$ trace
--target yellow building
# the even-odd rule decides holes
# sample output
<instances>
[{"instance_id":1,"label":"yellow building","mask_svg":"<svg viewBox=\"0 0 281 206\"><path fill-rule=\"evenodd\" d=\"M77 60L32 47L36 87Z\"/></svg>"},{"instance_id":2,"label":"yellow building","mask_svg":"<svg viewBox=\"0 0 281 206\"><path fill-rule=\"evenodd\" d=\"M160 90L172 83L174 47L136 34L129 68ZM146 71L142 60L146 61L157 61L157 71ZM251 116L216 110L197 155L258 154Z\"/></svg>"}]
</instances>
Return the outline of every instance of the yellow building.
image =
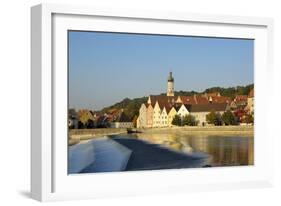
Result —
<instances>
[{"instance_id":1,"label":"yellow building","mask_svg":"<svg viewBox=\"0 0 281 206\"><path fill-rule=\"evenodd\" d=\"M173 118L174 120L175 115L177 115L177 111L176 111L175 107L172 107L169 112L168 115L168 126L170 127L174 126L172 124Z\"/></svg>"}]
</instances>

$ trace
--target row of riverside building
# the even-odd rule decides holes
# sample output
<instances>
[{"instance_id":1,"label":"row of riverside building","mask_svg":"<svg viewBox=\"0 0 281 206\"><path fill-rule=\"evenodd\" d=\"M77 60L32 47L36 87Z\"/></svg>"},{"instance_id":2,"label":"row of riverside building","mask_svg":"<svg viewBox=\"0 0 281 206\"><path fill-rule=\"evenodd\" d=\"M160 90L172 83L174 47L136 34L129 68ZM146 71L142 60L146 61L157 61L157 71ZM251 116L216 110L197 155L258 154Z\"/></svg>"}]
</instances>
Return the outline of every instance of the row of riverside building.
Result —
<instances>
[{"instance_id":1,"label":"row of riverside building","mask_svg":"<svg viewBox=\"0 0 281 206\"><path fill-rule=\"evenodd\" d=\"M244 104L243 110L244 109L250 112L253 112L253 97L253 89L248 96L244 95L237 96L233 101L230 97L221 96L218 92L211 93L199 94L191 96L174 96L174 79L171 72L170 73L168 79L167 95L149 95L147 102L142 104L139 110L139 115L137 121L137 128L172 127L172 122L175 116L178 115L183 118L185 116L190 114L193 115L198 123L198 126L202 126L207 125L206 116L210 111L214 111L218 113L222 114L226 111L242 103Z\"/></svg>"}]
</instances>

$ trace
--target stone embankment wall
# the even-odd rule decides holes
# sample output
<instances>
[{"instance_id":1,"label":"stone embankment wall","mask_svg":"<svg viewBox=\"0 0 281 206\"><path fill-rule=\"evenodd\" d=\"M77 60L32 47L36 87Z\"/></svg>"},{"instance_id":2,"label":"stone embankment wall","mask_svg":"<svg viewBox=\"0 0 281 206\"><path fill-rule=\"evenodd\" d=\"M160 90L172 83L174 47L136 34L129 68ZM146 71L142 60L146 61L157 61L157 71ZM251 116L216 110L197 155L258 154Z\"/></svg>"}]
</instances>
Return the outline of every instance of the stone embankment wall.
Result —
<instances>
[{"instance_id":1,"label":"stone embankment wall","mask_svg":"<svg viewBox=\"0 0 281 206\"><path fill-rule=\"evenodd\" d=\"M252 136L254 133L254 126L252 125L245 125L243 126L240 125L236 126L204 126L206 127L198 126L189 126L179 127L159 128L153 128L139 129L137 130L143 133L191 133L203 133L222 134L230 134L228 133L235 134L248 134Z\"/></svg>"},{"instance_id":2,"label":"stone embankment wall","mask_svg":"<svg viewBox=\"0 0 281 206\"><path fill-rule=\"evenodd\" d=\"M69 132L69 139L73 141L76 140L84 140L91 139L96 137L100 137L110 135L114 135L118 134L127 133L127 130L123 128L99 128L95 129L70 129Z\"/></svg>"}]
</instances>

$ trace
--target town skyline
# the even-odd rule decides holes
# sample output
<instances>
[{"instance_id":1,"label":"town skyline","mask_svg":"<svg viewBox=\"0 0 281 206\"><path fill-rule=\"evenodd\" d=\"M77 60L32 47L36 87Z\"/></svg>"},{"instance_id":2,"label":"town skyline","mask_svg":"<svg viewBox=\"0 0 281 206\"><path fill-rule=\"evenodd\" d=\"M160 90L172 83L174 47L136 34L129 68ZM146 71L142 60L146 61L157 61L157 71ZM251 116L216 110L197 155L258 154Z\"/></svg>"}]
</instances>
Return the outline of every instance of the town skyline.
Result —
<instances>
[{"instance_id":1,"label":"town skyline","mask_svg":"<svg viewBox=\"0 0 281 206\"><path fill-rule=\"evenodd\" d=\"M69 108L81 109L86 108L94 110L98 110L121 101L125 98L135 98L147 96L153 94L158 94L165 93L167 73L171 71L176 80L175 87L175 91L191 91L202 92L206 89L213 87L221 87L226 88L230 87L245 86L254 83L253 68L253 40L194 37L165 36L153 35L119 34L96 32L71 32L69 36Z\"/></svg>"},{"instance_id":2,"label":"town skyline","mask_svg":"<svg viewBox=\"0 0 281 206\"><path fill-rule=\"evenodd\" d=\"M163 92L159 93L154 93L141 96L129 97L122 97L116 102L111 103L113 104L103 106L103 107L99 109L83 107L79 108L80 107L70 107L69 105L69 109L81 110L86 109L86 110L99 111L110 106L114 105L114 104L122 102L123 100L128 98L132 100L134 99L141 98L147 98L152 95L161 95L165 96L166 94L166 90L164 91L163 89ZM230 88L245 87L250 85L254 85L254 83L248 83L250 84L242 85L238 85L229 87L225 87L215 86L206 88L201 91L190 90L190 91L179 90L175 90L175 93L182 92L195 92L199 94L197 95L203 94L205 90L212 88L218 87L226 89ZM175 96L177 96L176 94Z\"/></svg>"}]
</instances>

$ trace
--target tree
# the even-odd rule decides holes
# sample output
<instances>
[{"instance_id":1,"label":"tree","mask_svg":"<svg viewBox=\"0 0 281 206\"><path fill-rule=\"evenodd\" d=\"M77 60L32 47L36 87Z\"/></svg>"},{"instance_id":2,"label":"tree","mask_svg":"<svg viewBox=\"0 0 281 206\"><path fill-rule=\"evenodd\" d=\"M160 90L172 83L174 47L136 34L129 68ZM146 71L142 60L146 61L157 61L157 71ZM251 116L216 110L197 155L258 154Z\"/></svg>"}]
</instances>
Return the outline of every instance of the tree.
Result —
<instances>
[{"instance_id":1,"label":"tree","mask_svg":"<svg viewBox=\"0 0 281 206\"><path fill-rule=\"evenodd\" d=\"M83 110L79 110L78 112L79 122L80 120L83 124L84 125L87 127L88 121L90 120L94 121L94 118L92 114L89 110L85 109L81 109Z\"/></svg>"},{"instance_id":2,"label":"tree","mask_svg":"<svg viewBox=\"0 0 281 206\"><path fill-rule=\"evenodd\" d=\"M132 122L133 122L133 127L135 127L136 129L137 125L137 121L138 117L135 115Z\"/></svg>"},{"instance_id":3,"label":"tree","mask_svg":"<svg viewBox=\"0 0 281 206\"><path fill-rule=\"evenodd\" d=\"M78 121L78 129L84 129L85 128L84 124L80 121Z\"/></svg>"},{"instance_id":4,"label":"tree","mask_svg":"<svg viewBox=\"0 0 281 206\"><path fill-rule=\"evenodd\" d=\"M172 124L177 126L181 126L181 117L179 115L175 115L175 116L172 121Z\"/></svg>"},{"instance_id":5,"label":"tree","mask_svg":"<svg viewBox=\"0 0 281 206\"><path fill-rule=\"evenodd\" d=\"M87 124L86 122L86 127L89 128L94 128L94 121L92 119L88 119Z\"/></svg>"},{"instance_id":6,"label":"tree","mask_svg":"<svg viewBox=\"0 0 281 206\"><path fill-rule=\"evenodd\" d=\"M249 114L245 116L242 120L243 123L245 123L249 124L254 122L254 120L253 115Z\"/></svg>"},{"instance_id":7,"label":"tree","mask_svg":"<svg viewBox=\"0 0 281 206\"><path fill-rule=\"evenodd\" d=\"M229 110L228 110L224 112L222 116L222 119L225 125L234 125L236 124L235 117L231 111Z\"/></svg>"},{"instance_id":8,"label":"tree","mask_svg":"<svg viewBox=\"0 0 281 206\"><path fill-rule=\"evenodd\" d=\"M221 116L218 112L217 114L213 109L209 114L206 115L206 119L209 124L213 124L217 126L217 125L221 125L222 124L221 120Z\"/></svg>"},{"instance_id":9,"label":"tree","mask_svg":"<svg viewBox=\"0 0 281 206\"><path fill-rule=\"evenodd\" d=\"M220 92L221 95L229 97L233 99L236 95L248 95L250 91L250 90L254 88L254 84L250 84L245 86L229 87L227 88L219 87L215 87L209 88L202 92L205 93Z\"/></svg>"},{"instance_id":10,"label":"tree","mask_svg":"<svg viewBox=\"0 0 281 206\"><path fill-rule=\"evenodd\" d=\"M147 101L147 97L142 97L133 99L126 98L122 100L122 101L108 107L103 108L101 111L101 113L110 113L110 110L114 109L118 110L123 109L125 114L131 119L133 119L135 115L139 116L139 109L142 103L146 103Z\"/></svg>"},{"instance_id":11,"label":"tree","mask_svg":"<svg viewBox=\"0 0 281 206\"><path fill-rule=\"evenodd\" d=\"M182 125L195 126L196 125L196 121L194 116L189 114L187 115L185 115L182 121Z\"/></svg>"}]
</instances>

